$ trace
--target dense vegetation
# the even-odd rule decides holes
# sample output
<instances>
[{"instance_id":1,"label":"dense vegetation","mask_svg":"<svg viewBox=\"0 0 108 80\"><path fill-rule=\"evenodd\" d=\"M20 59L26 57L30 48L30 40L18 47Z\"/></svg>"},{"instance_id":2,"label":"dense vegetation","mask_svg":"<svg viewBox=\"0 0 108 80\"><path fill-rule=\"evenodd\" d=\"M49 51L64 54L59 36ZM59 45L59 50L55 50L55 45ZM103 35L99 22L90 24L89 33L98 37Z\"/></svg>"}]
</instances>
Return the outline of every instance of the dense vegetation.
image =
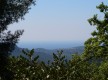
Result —
<instances>
[{"instance_id":1,"label":"dense vegetation","mask_svg":"<svg viewBox=\"0 0 108 80\"><path fill-rule=\"evenodd\" d=\"M88 20L91 25L95 26L97 30L92 33L92 37L85 42L85 47L84 52L80 55L76 54L72 55L72 56L71 60L66 60L64 55L62 54L63 52L62 50L57 52L59 53L57 54L53 54L54 61L52 62L48 61L47 65L43 62L38 62L39 56L33 56L34 54L34 49L33 49L30 51L24 50L22 51L24 56L20 56L16 57L8 56L8 64L10 65L7 65L0 67L1 72L0 73L0 79L3 80L108 80L108 38L108 6L103 3L96 7L104 14L104 16L103 20L99 20L97 15L94 15L93 18L92 18ZM8 72L9 73L4 73L3 71L5 71L5 68ZM1 59L0 57L0 62L2 62ZM7 75L9 76L8 79L7 79ZM0 15L0 20L2 19ZM1 4L1 0L0 0L0 4ZM1 24L0 27L2 27ZM2 71L3 68L4 70ZM4 74L2 75L3 72ZM33 0L29 0L31 1ZM11 4L10 2L9 4ZM12 23L11 21L10 23ZM19 1L21 0L18 0Z\"/></svg>"},{"instance_id":2,"label":"dense vegetation","mask_svg":"<svg viewBox=\"0 0 108 80\"><path fill-rule=\"evenodd\" d=\"M12 32L8 30L8 25L12 24L12 23L20 21L18 20L20 19L24 19L23 15L24 16L27 12L28 13L29 8L30 10L30 6L32 3L33 5L35 1L33 0L0 0L0 75L2 78L3 79L7 79L7 80L11 79L10 75L13 74L8 70L7 70L6 66L10 64L7 63L9 63L9 59L8 61L9 56L14 48L19 39L19 38L23 33L25 31L21 30L16 30L13 34Z\"/></svg>"}]
</instances>

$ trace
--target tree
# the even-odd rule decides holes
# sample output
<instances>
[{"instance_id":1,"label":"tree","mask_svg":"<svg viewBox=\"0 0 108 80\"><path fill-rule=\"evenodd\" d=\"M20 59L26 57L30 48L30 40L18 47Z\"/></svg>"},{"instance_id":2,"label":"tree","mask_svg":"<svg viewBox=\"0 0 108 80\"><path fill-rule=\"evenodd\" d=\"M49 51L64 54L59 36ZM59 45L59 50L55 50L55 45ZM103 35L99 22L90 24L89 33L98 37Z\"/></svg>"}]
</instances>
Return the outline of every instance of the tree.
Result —
<instances>
[{"instance_id":1,"label":"tree","mask_svg":"<svg viewBox=\"0 0 108 80\"><path fill-rule=\"evenodd\" d=\"M98 6L97 7L103 14L104 12L104 20L101 20L97 19L97 15L94 15L94 17L88 20L91 25L95 25L97 29L92 34L93 37L89 39L85 42L85 49L83 54L81 55L77 54L72 55L72 59L70 60L66 60L65 57L67 56L63 55L63 50L60 51L56 54L53 53L53 60L51 63L49 60L48 64L46 64L43 62L38 62L38 60L39 56L34 57L34 49L30 50L22 50L22 56L16 57L12 57L12 55L9 59L10 65L8 66L8 70L12 71L14 74L14 80L50 80L107 80L108 78L108 61L107 56L108 46L107 37L108 33L107 24L108 26L107 19L108 21L107 16L108 15L107 13L108 7L102 3ZM101 59L101 62L99 62L98 66L97 63L93 62L90 61L94 60L98 60L96 59ZM82 55L83 55L84 58L82 58ZM103 58L103 62L102 60ZM19 64L21 65L18 65Z\"/></svg>"},{"instance_id":2,"label":"tree","mask_svg":"<svg viewBox=\"0 0 108 80\"><path fill-rule=\"evenodd\" d=\"M90 59L94 60L92 59L96 60L96 59L100 60L104 59L108 59L108 6L106 5L102 2L98 7L97 5L97 9L99 9L102 14L103 12L104 17L101 21L101 19L98 19L98 15L97 14L93 16L93 18L88 19L88 21L90 24L91 25L95 26L96 28L96 30L95 31L91 33L92 37L88 39L85 43L85 48L84 52L83 57L85 57L86 61L88 59L89 60Z\"/></svg>"},{"instance_id":3,"label":"tree","mask_svg":"<svg viewBox=\"0 0 108 80\"><path fill-rule=\"evenodd\" d=\"M35 0L0 0L0 76L5 78L3 78L3 79L7 79L6 78L9 79L7 75L8 75L5 66L6 68L6 66L8 62L8 57L14 48L16 43L17 43L20 36L21 34L22 36L23 30L19 30L15 31L14 35L13 33L12 35L11 31L8 31L6 32L7 29L9 24L11 24L15 22L18 22L20 18L21 19L24 19L24 15L29 12L27 11L30 9L30 5L33 4L35 4Z\"/></svg>"},{"instance_id":4,"label":"tree","mask_svg":"<svg viewBox=\"0 0 108 80\"><path fill-rule=\"evenodd\" d=\"M48 65L47 63L46 65L44 61L38 61L39 56L34 56L35 52L34 54L34 49L30 50L31 51L27 50L23 50L22 53L22 57L21 55L17 57L10 57L10 66L9 64L8 69L14 73L14 79L12 80L23 80L21 79L26 80L106 80L107 75L106 75L105 71L102 70L107 70L107 66L106 64L104 65L103 63L102 67L100 67L99 71L97 66L97 64L96 66L93 62L91 65L88 61L82 61L82 60L79 54L75 54L73 55L71 60L67 60L65 55L63 55L63 51L62 50L57 52L58 53L53 53L53 61L51 62L48 61ZM21 65L18 65L19 64ZM105 79L102 79L103 78Z\"/></svg>"}]
</instances>

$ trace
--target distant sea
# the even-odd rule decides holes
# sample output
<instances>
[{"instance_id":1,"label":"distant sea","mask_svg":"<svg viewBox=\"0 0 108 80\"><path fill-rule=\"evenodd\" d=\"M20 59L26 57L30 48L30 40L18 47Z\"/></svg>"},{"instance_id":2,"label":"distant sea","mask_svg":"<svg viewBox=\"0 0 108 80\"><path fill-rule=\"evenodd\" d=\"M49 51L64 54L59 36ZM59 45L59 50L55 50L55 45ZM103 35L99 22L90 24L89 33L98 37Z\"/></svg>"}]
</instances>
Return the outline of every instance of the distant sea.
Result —
<instances>
[{"instance_id":1,"label":"distant sea","mask_svg":"<svg viewBox=\"0 0 108 80\"><path fill-rule=\"evenodd\" d=\"M55 49L66 48L70 48L80 46L84 46L84 42L78 41L76 42L19 42L17 45L19 46L17 47L24 48L32 49L35 48L33 49L38 48L51 49Z\"/></svg>"}]
</instances>

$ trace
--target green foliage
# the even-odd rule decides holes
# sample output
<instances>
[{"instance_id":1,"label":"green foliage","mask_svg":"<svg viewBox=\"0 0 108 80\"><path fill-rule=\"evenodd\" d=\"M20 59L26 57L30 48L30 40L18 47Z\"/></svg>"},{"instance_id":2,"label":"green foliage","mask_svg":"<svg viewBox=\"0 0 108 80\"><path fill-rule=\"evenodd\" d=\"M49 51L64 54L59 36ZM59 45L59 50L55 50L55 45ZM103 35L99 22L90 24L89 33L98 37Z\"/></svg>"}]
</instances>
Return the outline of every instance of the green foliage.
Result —
<instances>
[{"instance_id":1,"label":"green foliage","mask_svg":"<svg viewBox=\"0 0 108 80\"><path fill-rule=\"evenodd\" d=\"M54 58L53 62L47 62L50 64L46 64L43 62L38 62L38 60L39 56L35 56L33 59L34 52L33 54L34 50L33 48L31 51L23 50L22 53L23 51L23 56L15 57L10 57L9 61L10 63L10 65L8 65L7 69L12 72L13 72L14 76L12 76L13 78L13 80L107 80L108 78L108 73L107 75L108 70L107 65L108 67L108 61L102 61L99 65L95 63L92 63L88 61L84 61L80 55L76 54L72 55L72 59L68 61L66 60L64 54L63 56L63 51L58 51L58 53L56 54L53 53L53 60Z\"/></svg>"},{"instance_id":2,"label":"green foliage","mask_svg":"<svg viewBox=\"0 0 108 80\"><path fill-rule=\"evenodd\" d=\"M34 52L33 54L34 50L33 48L31 51L24 50L22 51L24 55L22 56L16 57L18 58L12 57L10 57L10 64L8 68L8 70L12 71L14 74L14 78L12 79L17 80L27 80L25 79L32 80L88 80L93 78L93 73L94 75L97 70L98 69L96 65L94 64L90 64L89 62L85 61L82 60L80 55L76 54L72 56L72 59L68 61L66 60L64 54L63 56L63 51L58 51L58 53L57 54L53 53L53 60L54 58L53 62L48 63L50 64L46 64L43 62L38 62L38 60L39 56L37 56L33 58Z\"/></svg>"},{"instance_id":3,"label":"green foliage","mask_svg":"<svg viewBox=\"0 0 108 80\"><path fill-rule=\"evenodd\" d=\"M10 75L12 75L12 73L10 71L6 70L6 66L9 65L8 62L8 58L15 46L18 41L20 36L23 34L24 30L17 30L13 33L10 32L12 31L8 31L8 25L15 23L13 22L18 22L20 18L21 19L24 19L24 15L29 11L31 4L34 4L35 2L35 0L0 0L0 78L1 76L3 80L9 80L9 79L11 80Z\"/></svg>"},{"instance_id":4,"label":"green foliage","mask_svg":"<svg viewBox=\"0 0 108 80\"><path fill-rule=\"evenodd\" d=\"M108 80L108 39L107 41L108 35L108 6L104 5L104 3L102 3L97 7L100 11L100 12L104 13L104 18L103 20L99 20L97 17L99 16L97 14L93 16L94 17L88 20L90 24L96 26L96 30L92 34L93 37L89 38L85 43L85 49L83 54L81 55L77 54L77 53L72 55L72 59L70 60L66 60L65 57L67 56L63 55L63 50L57 52L57 54L55 53L53 53L53 60L52 62L48 61L48 64L45 64L43 60L43 62L39 62L38 60L39 56L35 56L34 58L34 49L30 50L22 50L23 54L17 57L10 57L9 60L9 65L6 66L7 70L13 73L12 77L10 74L10 78L11 76L13 80Z\"/></svg>"},{"instance_id":5,"label":"green foliage","mask_svg":"<svg viewBox=\"0 0 108 80\"><path fill-rule=\"evenodd\" d=\"M99 67L99 75L101 75L102 80L108 80L108 61L104 61L104 63L103 61Z\"/></svg>"},{"instance_id":6,"label":"green foliage","mask_svg":"<svg viewBox=\"0 0 108 80\"><path fill-rule=\"evenodd\" d=\"M37 79L38 74L37 76L33 76L36 74L38 73L36 72L40 73L37 71L41 69L40 68L38 64L37 63L38 57L40 56L36 56L34 59L33 57L32 59L34 50L33 48L30 52L29 50L27 54L27 52L23 50L23 54L24 52L24 56L19 55L21 56L18 57L16 59L15 57L11 57L10 60L10 64L12 65L9 65L9 70L13 72L14 74L14 80L25 80L29 78L31 80ZM28 57L26 58L27 57L23 57L26 56Z\"/></svg>"},{"instance_id":7,"label":"green foliage","mask_svg":"<svg viewBox=\"0 0 108 80\"><path fill-rule=\"evenodd\" d=\"M96 30L92 32L92 36L94 37L92 37L85 42L85 49L84 54L85 58L92 59L90 58L103 59L107 59L108 57L108 6L106 5L103 4L105 3L101 3L98 7L97 5L97 9L99 9L102 14L103 12L104 18L102 20L98 19L98 15L97 14L93 16L93 18L88 19L88 21L90 24L91 25L95 26L96 28Z\"/></svg>"}]
</instances>

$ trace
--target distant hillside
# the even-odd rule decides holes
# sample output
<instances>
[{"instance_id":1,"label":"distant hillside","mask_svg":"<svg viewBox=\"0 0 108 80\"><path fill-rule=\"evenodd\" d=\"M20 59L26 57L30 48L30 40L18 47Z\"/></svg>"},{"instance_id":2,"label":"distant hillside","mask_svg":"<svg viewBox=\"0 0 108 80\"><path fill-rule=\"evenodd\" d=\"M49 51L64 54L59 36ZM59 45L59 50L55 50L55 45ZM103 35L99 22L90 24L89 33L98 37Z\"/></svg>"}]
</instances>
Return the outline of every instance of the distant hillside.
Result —
<instances>
[{"instance_id":1,"label":"distant hillside","mask_svg":"<svg viewBox=\"0 0 108 80\"><path fill-rule=\"evenodd\" d=\"M64 49L66 48L62 49L47 49L41 48L37 48L33 51L35 51L34 56L40 55L38 56L40 56L39 61L42 61L47 62L48 60L52 61L53 59L53 53L55 53L56 55L57 51L63 50L63 54L67 57L65 58L69 60L70 59L71 59L72 54L76 53L81 54L84 50L84 46L77 46L79 47L68 48ZM13 56L18 56L22 54L22 50L26 48L20 48L16 46L14 51L12 53Z\"/></svg>"}]
</instances>

